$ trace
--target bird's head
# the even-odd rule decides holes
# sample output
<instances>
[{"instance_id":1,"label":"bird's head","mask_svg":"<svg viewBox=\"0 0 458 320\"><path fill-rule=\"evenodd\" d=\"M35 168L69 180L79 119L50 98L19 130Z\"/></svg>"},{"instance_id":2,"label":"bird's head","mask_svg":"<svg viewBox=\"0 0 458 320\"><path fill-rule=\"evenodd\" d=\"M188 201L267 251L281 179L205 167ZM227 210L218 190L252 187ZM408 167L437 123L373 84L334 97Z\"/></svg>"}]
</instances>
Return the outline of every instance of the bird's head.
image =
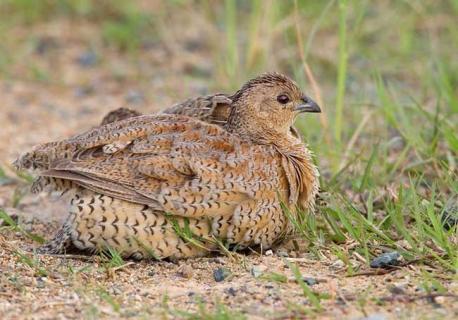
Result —
<instances>
[{"instance_id":1,"label":"bird's head","mask_svg":"<svg viewBox=\"0 0 458 320\"><path fill-rule=\"evenodd\" d=\"M317 113L321 112L320 107L311 99L303 93L295 82L289 78L279 73L267 73L250 80L230 98L233 100L233 108L227 124L228 130L257 137L279 136L287 135L296 118L300 113L309 112Z\"/></svg>"}]
</instances>

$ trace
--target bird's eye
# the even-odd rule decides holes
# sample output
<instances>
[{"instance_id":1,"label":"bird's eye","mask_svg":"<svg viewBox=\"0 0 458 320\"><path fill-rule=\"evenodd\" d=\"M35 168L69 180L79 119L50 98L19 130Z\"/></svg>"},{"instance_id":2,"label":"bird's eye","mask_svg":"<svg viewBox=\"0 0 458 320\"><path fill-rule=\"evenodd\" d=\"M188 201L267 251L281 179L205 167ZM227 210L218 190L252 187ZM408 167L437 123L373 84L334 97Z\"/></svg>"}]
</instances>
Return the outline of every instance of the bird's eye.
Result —
<instances>
[{"instance_id":1,"label":"bird's eye","mask_svg":"<svg viewBox=\"0 0 458 320\"><path fill-rule=\"evenodd\" d=\"M277 98L277 101L282 104L287 104L290 100L288 96L283 94L281 96L280 94Z\"/></svg>"}]
</instances>

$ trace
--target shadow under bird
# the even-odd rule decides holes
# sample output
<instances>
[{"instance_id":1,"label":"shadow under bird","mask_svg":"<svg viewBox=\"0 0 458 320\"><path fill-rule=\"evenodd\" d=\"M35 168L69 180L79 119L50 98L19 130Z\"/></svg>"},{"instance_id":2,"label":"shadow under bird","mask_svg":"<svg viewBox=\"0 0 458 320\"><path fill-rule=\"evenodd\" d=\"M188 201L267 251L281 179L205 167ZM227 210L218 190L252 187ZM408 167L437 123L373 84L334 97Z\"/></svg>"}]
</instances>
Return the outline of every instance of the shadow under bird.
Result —
<instances>
[{"instance_id":1,"label":"shadow under bird","mask_svg":"<svg viewBox=\"0 0 458 320\"><path fill-rule=\"evenodd\" d=\"M201 256L218 249L220 241L241 248L259 245L267 249L293 229L281 204L294 216L300 210L313 210L315 198L319 188L318 178L319 174L311 159L311 153L291 128L298 114L305 112L320 112L318 105L305 95L291 79L278 73L266 73L245 83L240 90L227 97L231 105L224 121L218 125L211 121L206 122L183 114L140 115L106 124L65 140L38 145L14 162L17 169L37 169L39 177L32 187L34 191L40 191L44 186L70 194L69 217L52 241L37 249L42 253L62 253L72 248L94 251L112 248L125 257L142 258L179 258Z\"/></svg>"}]
</instances>

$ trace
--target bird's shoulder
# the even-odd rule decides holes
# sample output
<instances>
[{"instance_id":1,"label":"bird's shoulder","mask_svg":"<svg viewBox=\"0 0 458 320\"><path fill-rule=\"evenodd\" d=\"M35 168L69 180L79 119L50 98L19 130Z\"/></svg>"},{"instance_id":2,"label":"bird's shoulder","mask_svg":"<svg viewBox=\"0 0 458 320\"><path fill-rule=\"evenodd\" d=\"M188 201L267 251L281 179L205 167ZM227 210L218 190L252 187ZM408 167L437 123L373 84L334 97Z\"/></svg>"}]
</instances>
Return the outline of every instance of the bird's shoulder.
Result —
<instances>
[{"instance_id":1,"label":"bird's shoulder","mask_svg":"<svg viewBox=\"0 0 458 320\"><path fill-rule=\"evenodd\" d=\"M202 96L188 99L163 110L162 113L169 114L179 114L197 118L201 120L218 124L225 123L229 117L232 101L227 94L218 93L210 95Z\"/></svg>"}]
</instances>

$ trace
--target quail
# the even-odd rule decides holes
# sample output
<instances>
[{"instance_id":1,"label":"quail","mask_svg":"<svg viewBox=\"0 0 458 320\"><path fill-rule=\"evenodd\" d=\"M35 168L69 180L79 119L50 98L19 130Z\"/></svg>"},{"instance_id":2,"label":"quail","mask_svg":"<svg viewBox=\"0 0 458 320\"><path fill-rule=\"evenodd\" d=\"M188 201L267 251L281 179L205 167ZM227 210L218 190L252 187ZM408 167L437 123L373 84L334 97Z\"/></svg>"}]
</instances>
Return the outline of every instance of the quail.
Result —
<instances>
[{"instance_id":1,"label":"quail","mask_svg":"<svg viewBox=\"0 0 458 320\"><path fill-rule=\"evenodd\" d=\"M230 113L222 126L181 114L142 115L112 122L64 140L39 145L17 159L14 165L19 169L38 170L39 179L50 181L49 186L70 194L69 213L67 220L51 241L37 250L42 253L62 253L72 247L93 252L111 247L125 257L144 258L181 258L203 256L214 250L222 243L242 248L260 245L267 249L293 229L287 214L295 215L301 210L312 210L319 187L318 171L311 158L311 153L303 142L291 133L291 128L298 114L305 112L320 112L319 106L302 92L292 80L280 73L267 73L248 81L236 92L228 97L231 101Z\"/></svg>"}]
</instances>

